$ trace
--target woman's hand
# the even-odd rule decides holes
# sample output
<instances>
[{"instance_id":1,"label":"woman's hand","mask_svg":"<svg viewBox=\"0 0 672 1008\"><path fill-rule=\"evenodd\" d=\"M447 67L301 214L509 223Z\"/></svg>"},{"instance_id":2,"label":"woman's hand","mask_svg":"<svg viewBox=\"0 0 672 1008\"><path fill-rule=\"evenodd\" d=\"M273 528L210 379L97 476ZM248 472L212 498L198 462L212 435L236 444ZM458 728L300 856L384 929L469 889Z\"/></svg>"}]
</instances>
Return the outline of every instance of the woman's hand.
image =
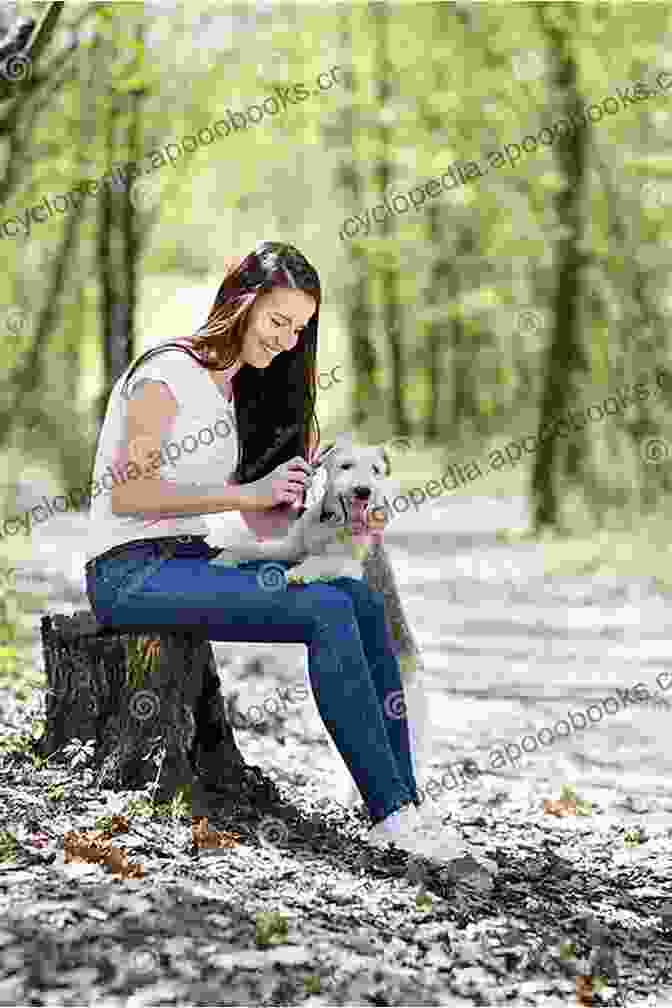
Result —
<instances>
[{"instance_id":1,"label":"woman's hand","mask_svg":"<svg viewBox=\"0 0 672 1008\"><path fill-rule=\"evenodd\" d=\"M306 489L312 480L312 470L302 457L297 456L287 462L283 463L266 476L240 487L247 503L244 510L266 510L277 506L289 504L300 508Z\"/></svg>"}]
</instances>

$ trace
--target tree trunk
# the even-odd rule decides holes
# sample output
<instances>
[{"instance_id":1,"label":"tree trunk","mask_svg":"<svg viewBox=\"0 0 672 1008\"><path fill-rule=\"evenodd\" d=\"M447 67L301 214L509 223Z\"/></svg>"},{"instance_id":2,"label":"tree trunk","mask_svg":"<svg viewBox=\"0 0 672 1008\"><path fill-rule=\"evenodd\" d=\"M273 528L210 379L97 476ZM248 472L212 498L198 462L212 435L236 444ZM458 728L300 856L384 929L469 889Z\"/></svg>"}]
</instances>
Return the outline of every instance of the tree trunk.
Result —
<instances>
[{"instance_id":1,"label":"tree trunk","mask_svg":"<svg viewBox=\"0 0 672 1008\"><path fill-rule=\"evenodd\" d=\"M429 402L425 425L425 435L428 441L436 441L439 436L439 418L443 371L441 363L442 337L446 327L446 320L438 318L432 314L426 328L427 379L429 388ZM446 276L449 270L449 263L443 252L445 236L441 221L441 208L432 204L427 209L429 243L435 257L432 264L426 299L428 307L437 311L443 299Z\"/></svg>"},{"instance_id":2,"label":"tree trunk","mask_svg":"<svg viewBox=\"0 0 672 1008\"><path fill-rule=\"evenodd\" d=\"M49 425L49 419L41 407L42 396L41 391L45 376L48 342L58 322L60 303L67 289L67 279L69 263L76 249L83 210L83 203L67 216L64 228L64 235L50 274L44 302L37 317L34 340L24 364L20 364L8 379L14 395L14 406L9 414L0 415L0 444L5 444L10 432L19 420L27 426L40 424Z\"/></svg>"},{"instance_id":3,"label":"tree trunk","mask_svg":"<svg viewBox=\"0 0 672 1008\"><path fill-rule=\"evenodd\" d=\"M29 60L34 72L38 69L37 65L44 51L51 41L56 29L58 21L65 6L65 2L55 2L50 4L30 44L26 46L22 44L15 46L4 47L3 59L7 57L13 50ZM26 73L22 67L19 73L16 67L13 72L6 70L6 75L0 76L0 102L14 97L19 93L32 90L35 86L33 73ZM28 29L27 21L26 28L20 32L16 42L25 43L32 32L32 28ZM16 79L11 78L16 74Z\"/></svg>"},{"instance_id":4,"label":"tree trunk","mask_svg":"<svg viewBox=\"0 0 672 1008\"><path fill-rule=\"evenodd\" d=\"M585 263L584 253L580 251L584 237L584 189L586 182L585 169L588 122L569 132L566 143L558 145L558 156L561 161L565 183L556 200L559 223L568 237L561 239L558 268L559 278L555 296L554 327L546 357L544 386L540 419L540 433L567 412L578 375L587 371L587 362L580 332L580 309L582 289L582 268ZM560 517L558 490L558 438L547 436L539 439L531 483L535 531L539 532L544 526L556 526ZM572 53L569 30L546 22L545 4L535 8L543 28L551 43L555 61L555 82L563 97L563 113L571 124L580 114L580 100L576 78L577 67ZM565 467L577 476L581 468L580 462L585 452L585 435L572 431L570 447L565 460ZM577 14L572 4L561 4L562 11L575 21Z\"/></svg>"},{"instance_id":5,"label":"tree trunk","mask_svg":"<svg viewBox=\"0 0 672 1008\"><path fill-rule=\"evenodd\" d=\"M462 313L457 311L452 324L452 345L454 357L453 374L453 398L452 427L455 432L463 430L465 420L475 424L479 411L476 393L476 384L478 377L474 372L473 364L475 355L474 340L464 320ZM469 226L461 226L454 258L459 264L467 260L472 262L477 246L475 235ZM446 272L446 292L451 301L457 302L463 282L463 273L449 261Z\"/></svg>"},{"instance_id":6,"label":"tree trunk","mask_svg":"<svg viewBox=\"0 0 672 1008\"><path fill-rule=\"evenodd\" d=\"M353 426L358 428L364 425L369 415L377 411L382 398L374 377L378 370L378 357L371 338L372 316L369 299L368 278L369 267L367 256L357 239L351 239L346 236L344 240L353 266L352 275L344 301L347 306L347 322L353 371L351 410ZM344 63L351 63L344 70L344 86L347 90L347 97L344 101L341 116L341 121L336 128L322 127L327 141L334 140L338 151L337 180L351 198L353 206L360 207L363 189L354 147L355 134L353 105L356 82L353 69L351 20L354 12L348 6L343 13L340 39L342 52L351 52L351 59L344 58Z\"/></svg>"},{"instance_id":7,"label":"tree trunk","mask_svg":"<svg viewBox=\"0 0 672 1008\"><path fill-rule=\"evenodd\" d=\"M122 348L121 359L115 365L114 381L121 374L135 357L135 335L138 292L138 280L137 275L141 249L141 231L138 221L135 204L132 198L132 184L129 178L129 184L122 189L123 208L121 215L121 229L123 249L123 267L125 296L119 307L121 315L119 342ZM143 155L143 128L142 103L146 95L145 89L141 88L130 92L129 99L128 144L130 161L139 163ZM135 41L138 46L144 46L144 25L138 24L135 31Z\"/></svg>"},{"instance_id":8,"label":"tree trunk","mask_svg":"<svg viewBox=\"0 0 672 1008\"><path fill-rule=\"evenodd\" d=\"M426 294L426 303L429 310L429 320L425 328L426 369L428 392L428 404L424 427L426 441L437 441L440 436L439 422L444 373L442 363L442 356L445 345L444 337L448 328L447 318L438 314L446 299L446 285L452 268L450 247L445 220L447 216L444 207L439 204L430 203L425 211L427 222L427 234L431 260L430 274ZM436 33L434 37L441 40L455 31L452 22L456 12L451 5L437 4L433 6L430 23ZM422 120L428 136L440 135L442 119L430 102L424 102L422 108ZM450 77L450 70L443 61L434 59L433 72L437 90L444 89Z\"/></svg>"},{"instance_id":9,"label":"tree trunk","mask_svg":"<svg viewBox=\"0 0 672 1008\"><path fill-rule=\"evenodd\" d=\"M408 384L403 356L401 329L402 310L400 306L398 270L395 263L396 255L391 254L391 246L398 244L389 215L385 215L381 224L382 243L387 253L377 258L382 274L383 320L390 353L393 427L398 434L408 436L412 431L406 411L404 392ZM384 118L391 95L390 79L394 71L389 56L389 9L386 3L378 3L368 6L374 22L376 95L378 112L378 125L376 130L380 155L375 168L376 183L383 199L391 182L390 155L392 144L392 130Z\"/></svg>"},{"instance_id":10,"label":"tree trunk","mask_svg":"<svg viewBox=\"0 0 672 1008\"><path fill-rule=\"evenodd\" d=\"M623 278L623 286L632 296L622 299L622 344L617 348L623 359L632 361L631 365L620 377L628 384L644 375L649 382L658 369L662 370L668 359L667 342L668 321L658 306L656 297L652 294L656 281L666 280L669 269L669 252L664 245L655 243L656 259L642 264L634 227L625 221L637 221L639 213L638 202L620 193L612 170L593 139L597 167L604 186L609 212L609 248L617 250L619 259L624 267L618 276ZM661 495L672 490L672 477L666 464L653 468L642 453L642 445L645 438L664 438L657 410L652 410L650 401L643 400L637 402L630 419L625 414L620 422L636 446L635 456L638 460L639 511L654 510ZM662 382L660 390L661 401L668 407L672 405L671 382ZM644 148L649 151L652 145L648 140Z\"/></svg>"},{"instance_id":11,"label":"tree trunk","mask_svg":"<svg viewBox=\"0 0 672 1008\"><path fill-rule=\"evenodd\" d=\"M45 737L35 746L41 755L50 756L73 738L95 741L94 762L101 783L116 789L142 789L154 781L157 801L172 800L178 788L187 788L194 803L193 815L208 815L208 800L233 801L240 796L273 803L282 800L270 780L244 762L227 719L225 703L210 642L197 632L181 630L175 633L148 630L145 634L100 626L91 612L83 610L71 617L58 614L41 617L42 643L48 684Z\"/></svg>"},{"instance_id":12,"label":"tree trunk","mask_svg":"<svg viewBox=\"0 0 672 1008\"><path fill-rule=\"evenodd\" d=\"M104 184L99 195L98 214L97 261L101 298L100 310L102 333L104 373L103 385L98 401L98 421L102 425L111 390L115 380L115 374L123 347L119 345L124 340L119 330L119 305L118 280L113 249L115 195L111 186ZM116 147L115 143L116 123L119 113L116 94L109 86L107 106L105 112L105 151L107 164L112 164Z\"/></svg>"}]
</instances>

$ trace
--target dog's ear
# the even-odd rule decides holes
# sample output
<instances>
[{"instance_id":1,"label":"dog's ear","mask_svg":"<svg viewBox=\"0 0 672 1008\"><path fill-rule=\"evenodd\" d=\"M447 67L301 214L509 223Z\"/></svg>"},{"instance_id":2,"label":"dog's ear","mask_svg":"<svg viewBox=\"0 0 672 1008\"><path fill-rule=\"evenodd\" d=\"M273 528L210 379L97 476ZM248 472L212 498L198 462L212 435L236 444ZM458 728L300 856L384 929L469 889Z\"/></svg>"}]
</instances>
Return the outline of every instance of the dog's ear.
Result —
<instances>
[{"instance_id":1,"label":"dog's ear","mask_svg":"<svg viewBox=\"0 0 672 1008\"><path fill-rule=\"evenodd\" d=\"M349 453L354 448L354 439L351 433L345 432L335 436L333 444L334 450L325 461L324 464L328 472L331 473L337 458L344 453Z\"/></svg>"}]
</instances>

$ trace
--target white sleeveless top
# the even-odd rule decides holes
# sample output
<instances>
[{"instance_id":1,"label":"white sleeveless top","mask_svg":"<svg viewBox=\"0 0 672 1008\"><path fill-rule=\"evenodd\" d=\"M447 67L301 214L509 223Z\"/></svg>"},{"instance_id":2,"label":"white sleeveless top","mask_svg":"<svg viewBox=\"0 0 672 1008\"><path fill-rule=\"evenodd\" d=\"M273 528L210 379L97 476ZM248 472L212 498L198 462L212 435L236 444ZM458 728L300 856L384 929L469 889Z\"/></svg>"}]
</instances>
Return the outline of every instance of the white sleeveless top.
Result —
<instances>
[{"instance_id":1,"label":"white sleeveless top","mask_svg":"<svg viewBox=\"0 0 672 1008\"><path fill-rule=\"evenodd\" d=\"M148 379L166 383L177 401L178 411L173 424L163 439L163 461L154 456L162 479L173 483L221 486L232 477L237 465L239 448L233 400L228 401L207 370L198 364L186 353L169 348L154 356L137 368L127 387L127 396L131 396L138 384ZM163 516L115 515L111 508L111 490L115 484L141 476L140 466L130 460L125 449L127 400L120 393L129 366L113 386L100 432L93 471L89 517L89 531L85 549L85 561L89 560L116 546L139 539L188 534L208 536L214 531L215 545L250 539L250 528L239 511L230 511L200 516Z\"/></svg>"}]
</instances>

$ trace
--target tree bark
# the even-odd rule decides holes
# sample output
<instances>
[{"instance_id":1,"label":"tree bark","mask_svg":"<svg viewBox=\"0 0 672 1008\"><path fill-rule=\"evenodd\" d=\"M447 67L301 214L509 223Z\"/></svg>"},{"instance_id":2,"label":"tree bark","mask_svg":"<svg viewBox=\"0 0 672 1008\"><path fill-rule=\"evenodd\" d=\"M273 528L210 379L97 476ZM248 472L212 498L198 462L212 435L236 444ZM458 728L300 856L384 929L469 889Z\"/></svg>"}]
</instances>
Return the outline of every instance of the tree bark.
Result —
<instances>
[{"instance_id":1,"label":"tree bark","mask_svg":"<svg viewBox=\"0 0 672 1008\"><path fill-rule=\"evenodd\" d=\"M271 780L243 761L227 717L211 643L196 631L167 632L163 629L145 634L100 626L91 612L83 610L71 617L58 614L42 616L41 633L48 685L45 735L35 746L40 755L51 756L74 737L82 741L95 740L94 763L99 773L99 785L107 783L114 789L142 789L155 781L155 800L170 801L179 788L186 788L197 805L192 814L208 815L210 801L234 801L243 794L273 803L282 801Z\"/></svg>"},{"instance_id":2,"label":"tree bark","mask_svg":"<svg viewBox=\"0 0 672 1008\"><path fill-rule=\"evenodd\" d=\"M555 321L546 357L544 387L541 407L539 448L536 454L531 483L535 533L544 527L557 526L560 516L558 489L558 437L541 437L542 432L567 411L578 376L588 370L585 351L581 337L579 316L582 291L582 275L585 257L582 251L585 225L584 190L586 183L586 155L588 123L587 119L584 125L570 131L566 144L558 145L558 155L566 182L556 199L558 218L567 236L560 243L557 286L553 316ZM551 45L555 60L555 82L563 97L563 113L571 123L580 113L580 97L577 86L577 67L572 53L569 31L549 23L544 4L535 9ZM585 436L573 432L565 460L566 475L578 476L585 451ZM557 5L574 23L577 16L572 4Z\"/></svg>"},{"instance_id":3,"label":"tree bark","mask_svg":"<svg viewBox=\"0 0 672 1008\"><path fill-rule=\"evenodd\" d=\"M445 316L441 317L438 313L446 300L446 288L450 280L452 267L452 257L445 221L447 216L444 207L431 202L425 211L431 260L430 272L426 294L426 303L430 311L425 331L426 371L429 394L428 407L424 425L425 438L430 442L438 440L441 434L440 421L441 393L444 375L442 357L445 346L443 338L448 328L453 328L459 341L457 330L461 323L459 318L449 324ZM463 17L453 6L444 4L433 5L430 23L440 40L454 32L453 17ZM439 136L443 124L441 116L435 111L431 101L424 101L422 107L422 120L428 136ZM451 72L444 62L435 60L433 67L436 90L444 88L449 80Z\"/></svg>"},{"instance_id":4,"label":"tree bark","mask_svg":"<svg viewBox=\"0 0 672 1008\"><path fill-rule=\"evenodd\" d=\"M375 413L381 401L381 394L375 376L379 368L378 355L371 339L372 315L370 305L368 283L369 264L367 255L356 239L352 239L343 233L352 267L352 279L347 284L345 303L347 307L347 323L353 372L351 411L353 425L357 428L362 427L371 413ZM360 207L363 188L354 146L355 128L353 107L356 84L352 65L344 69L347 96L343 103L340 122L336 128L322 127L328 143L333 139L338 153L337 181L351 198L353 206ZM352 8L346 7L341 17L340 45L343 52L352 51ZM348 60L343 61L354 65L354 59Z\"/></svg>"},{"instance_id":5,"label":"tree bark","mask_svg":"<svg viewBox=\"0 0 672 1008\"><path fill-rule=\"evenodd\" d=\"M104 185L99 195L97 244L96 253L101 301L101 319L104 373L103 387L98 399L98 421L102 426L109 397L116 377L115 372L118 368L123 348L120 344L124 341L119 327L119 280L113 250L115 195L111 186ZM116 124L119 114L117 99L112 87L108 85L108 94L105 112L105 145L106 163L112 164L116 147Z\"/></svg>"},{"instance_id":6,"label":"tree bark","mask_svg":"<svg viewBox=\"0 0 672 1008\"><path fill-rule=\"evenodd\" d=\"M405 365L401 332L402 311L400 303L398 271L395 262L396 257L389 252L390 246L396 243L390 218L387 214L381 224L382 243L387 253L377 257L382 276L383 316L386 337L389 348L391 369L391 402L393 414L393 428L400 435L407 436L412 432L406 409L404 392L408 384ZM391 181L391 170L390 153L392 145L392 130L383 117L383 113L388 107L392 91L390 81L394 70L389 57L389 10L386 3L377 3L369 6L374 25L376 93L378 113L378 124L376 130L380 154L375 171L376 182L383 198Z\"/></svg>"},{"instance_id":7,"label":"tree bark","mask_svg":"<svg viewBox=\"0 0 672 1008\"><path fill-rule=\"evenodd\" d=\"M635 242L630 239L625 214L630 215L630 220L636 220L638 208L628 201L621 210L623 198L614 179L612 168L601 155L597 144L593 141L597 168L603 183L609 211L609 247L618 249L620 258L625 267L621 275L631 294L631 298L623 298L622 342L619 349L625 359L630 358L634 361L629 373L622 376L628 381L643 374L649 381L658 368L662 370L667 361L667 334L668 322L651 293L651 277L658 276L652 263L641 264ZM659 496L672 490L672 477L666 464L653 469L641 456L641 443L646 436L660 438L664 436L650 403L638 400L633 418L623 416L621 423L637 448L639 486L642 487L639 505L643 511L654 510ZM661 243L659 265L665 273L669 270L669 253ZM672 405L670 390L672 382L662 384L660 395L666 406ZM638 334L633 342L632 333ZM648 142L644 149L651 149Z\"/></svg>"},{"instance_id":8,"label":"tree bark","mask_svg":"<svg viewBox=\"0 0 672 1008\"><path fill-rule=\"evenodd\" d=\"M132 185L129 178L129 184L122 190L123 206L121 217L121 228L123 248L123 266L125 295L121 307L123 311L122 330L119 335L123 351L114 380L121 374L135 357L135 335L138 294L138 267L141 251L141 232L132 195ZM146 96L146 89L140 88L129 92L128 133L129 160L139 163L143 155L143 124L142 103ZM144 45L144 24L138 23L135 30L135 40L138 45Z\"/></svg>"},{"instance_id":9,"label":"tree bark","mask_svg":"<svg viewBox=\"0 0 672 1008\"><path fill-rule=\"evenodd\" d=\"M25 47L20 43L25 43L32 32L32 27L28 30L27 22L25 29L19 31L16 40L19 44L14 46L10 40L9 47L5 46L3 58L7 58L12 52L19 53L30 61L34 69L42 54L49 44L55 32L57 24L65 6L65 2L55 2L50 4L48 9L30 45ZM9 80L7 76L0 77L0 102L24 92L32 90L35 86L33 75L26 75L20 74L15 81Z\"/></svg>"}]
</instances>

